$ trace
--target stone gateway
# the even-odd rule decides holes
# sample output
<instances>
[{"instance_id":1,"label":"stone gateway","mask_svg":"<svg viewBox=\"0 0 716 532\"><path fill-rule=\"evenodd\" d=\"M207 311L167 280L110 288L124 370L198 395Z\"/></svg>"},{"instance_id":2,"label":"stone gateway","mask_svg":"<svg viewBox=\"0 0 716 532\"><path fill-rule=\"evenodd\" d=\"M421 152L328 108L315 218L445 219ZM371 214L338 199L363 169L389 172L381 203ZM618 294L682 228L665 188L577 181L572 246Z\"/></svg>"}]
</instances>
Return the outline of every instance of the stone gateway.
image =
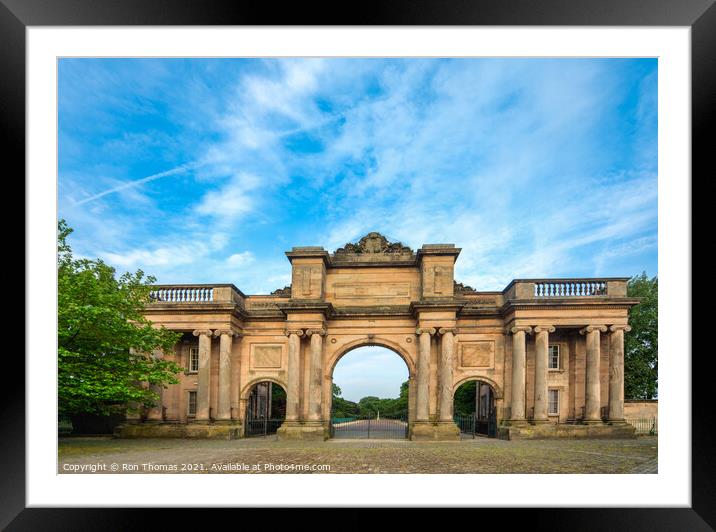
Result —
<instances>
[{"instance_id":1,"label":"stone gateway","mask_svg":"<svg viewBox=\"0 0 716 532\"><path fill-rule=\"evenodd\" d=\"M327 439L331 414L333 368L341 357L353 349L369 345L387 347L403 359L409 372L409 408L407 436L413 440L456 440L461 436L453 418L453 396L460 384L476 379L493 405L500 438L559 437L633 437L633 428L624 422L624 333L629 330L627 310L639 300L627 297L627 278L515 279L502 291L482 292L454 281L454 266L461 250L452 244L426 244L416 251L372 233L331 253L320 247L295 247L286 253L292 267L292 284L269 295L246 295L232 284L155 286L146 314L153 323L184 334L172 353L164 353L186 369L178 383L160 391L161 404L131 417L117 431L123 437L164 436L235 438L244 436L250 398L258 383L272 383L266 389L285 391L285 399L275 398L269 409L281 408L282 420L277 430L279 439Z\"/></svg>"}]
</instances>

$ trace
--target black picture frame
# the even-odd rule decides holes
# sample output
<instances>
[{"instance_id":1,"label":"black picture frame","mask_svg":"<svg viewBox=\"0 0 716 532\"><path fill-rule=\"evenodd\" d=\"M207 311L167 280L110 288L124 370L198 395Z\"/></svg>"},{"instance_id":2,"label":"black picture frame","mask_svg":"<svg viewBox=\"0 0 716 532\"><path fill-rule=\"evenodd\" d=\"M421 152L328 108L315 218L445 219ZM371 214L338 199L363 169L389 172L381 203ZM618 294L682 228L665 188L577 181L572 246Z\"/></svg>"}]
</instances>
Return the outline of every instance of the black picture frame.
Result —
<instances>
[{"instance_id":1,"label":"black picture frame","mask_svg":"<svg viewBox=\"0 0 716 532\"><path fill-rule=\"evenodd\" d=\"M355 9L345 9L344 3L289 3L279 6L267 2L219 0L127 0L123 1L71 0L0 0L0 128L4 130L6 162L12 162L18 176L25 173L25 33L27 26L166 25L392 25L571 26L682 26L691 28L692 120L692 185L711 179L716 174L712 160L716 90L716 8L713 0L503 0L481 1L455 0L399 0L355 3ZM714 453L710 426L711 352L692 357L692 504L691 508L529 509L478 510L484 515L514 523L514 518L526 514L533 527L576 530L709 530L716 525ZM57 530L124 530L147 523L147 512L161 511L162 527L219 524L217 518L229 510L211 509L189 514L181 509L151 510L133 509L25 508L25 391L24 382L25 366L19 357L14 357L13 378L5 381L5 400L0 401L2 445L0 456L0 527L9 531L46 529ZM244 513L241 521L245 524L253 518ZM708 318L691 313L697 322ZM30 315L24 327L32 327Z\"/></svg>"}]
</instances>

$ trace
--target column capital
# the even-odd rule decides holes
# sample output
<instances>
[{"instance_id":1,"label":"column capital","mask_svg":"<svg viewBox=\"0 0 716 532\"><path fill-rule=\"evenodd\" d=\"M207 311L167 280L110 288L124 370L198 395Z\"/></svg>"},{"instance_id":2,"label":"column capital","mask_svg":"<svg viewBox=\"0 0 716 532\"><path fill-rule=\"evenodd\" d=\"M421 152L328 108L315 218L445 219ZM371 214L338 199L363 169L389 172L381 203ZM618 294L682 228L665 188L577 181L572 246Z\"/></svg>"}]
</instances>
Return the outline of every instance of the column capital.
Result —
<instances>
[{"instance_id":1,"label":"column capital","mask_svg":"<svg viewBox=\"0 0 716 532\"><path fill-rule=\"evenodd\" d=\"M535 333L545 332L552 333L556 330L554 326L550 325L538 325L533 328Z\"/></svg>"},{"instance_id":2,"label":"column capital","mask_svg":"<svg viewBox=\"0 0 716 532\"><path fill-rule=\"evenodd\" d=\"M214 335L215 337L219 337L223 335L227 335L232 337L233 338L239 337L243 336L243 332L232 330L234 329L218 329L214 331Z\"/></svg>"},{"instance_id":3,"label":"column capital","mask_svg":"<svg viewBox=\"0 0 716 532\"><path fill-rule=\"evenodd\" d=\"M295 335L299 337L303 336L305 334L303 329L286 329L285 334L287 336Z\"/></svg>"},{"instance_id":4,"label":"column capital","mask_svg":"<svg viewBox=\"0 0 716 532\"><path fill-rule=\"evenodd\" d=\"M317 328L319 329L307 329L305 332L306 336L310 337L316 334L320 336L324 336L328 335L326 329L322 328Z\"/></svg>"},{"instance_id":5,"label":"column capital","mask_svg":"<svg viewBox=\"0 0 716 532\"><path fill-rule=\"evenodd\" d=\"M455 327L442 327L438 329L438 334L443 335L447 333L450 333L457 334L459 328Z\"/></svg>"},{"instance_id":6,"label":"column capital","mask_svg":"<svg viewBox=\"0 0 716 532\"><path fill-rule=\"evenodd\" d=\"M606 332L608 328L604 325L588 325L579 331L580 334L584 335L591 332L597 331L602 332Z\"/></svg>"},{"instance_id":7,"label":"column capital","mask_svg":"<svg viewBox=\"0 0 716 532\"><path fill-rule=\"evenodd\" d=\"M424 333L431 335L431 336L436 334L436 329L434 328L421 328L419 326L416 330L416 335L420 335Z\"/></svg>"},{"instance_id":8,"label":"column capital","mask_svg":"<svg viewBox=\"0 0 716 532\"><path fill-rule=\"evenodd\" d=\"M202 336L202 335L210 337L213 335L213 331L210 329L198 329L193 331L193 335L196 336Z\"/></svg>"},{"instance_id":9,"label":"column capital","mask_svg":"<svg viewBox=\"0 0 716 532\"><path fill-rule=\"evenodd\" d=\"M518 332L524 332L528 334L530 334L533 332L533 328L530 326L514 326L510 328L509 327L508 332L514 334Z\"/></svg>"},{"instance_id":10,"label":"column capital","mask_svg":"<svg viewBox=\"0 0 716 532\"><path fill-rule=\"evenodd\" d=\"M632 330L632 327L629 325L612 325L608 328L610 332L614 332L618 330L623 330L624 332L628 332Z\"/></svg>"}]
</instances>

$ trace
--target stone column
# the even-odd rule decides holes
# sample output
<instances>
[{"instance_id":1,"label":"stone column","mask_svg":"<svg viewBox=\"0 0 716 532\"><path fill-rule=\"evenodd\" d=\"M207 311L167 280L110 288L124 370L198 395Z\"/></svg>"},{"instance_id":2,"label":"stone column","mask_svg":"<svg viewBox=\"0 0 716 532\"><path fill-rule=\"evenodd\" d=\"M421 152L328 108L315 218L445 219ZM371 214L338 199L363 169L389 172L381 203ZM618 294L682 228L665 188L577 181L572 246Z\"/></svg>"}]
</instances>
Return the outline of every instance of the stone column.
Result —
<instances>
[{"instance_id":1,"label":"stone column","mask_svg":"<svg viewBox=\"0 0 716 532\"><path fill-rule=\"evenodd\" d=\"M526 344L525 333L532 333L532 328L528 326L514 326L509 330L513 334L512 351L512 391L511 414L511 422L518 424L525 422L525 391L526 381L525 377L526 359Z\"/></svg>"},{"instance_id":2,"label":"stone column","mask_svg":"<svg viewBox=\"0 0 716 532\"><path fill-rule=\"evenodd\" d=\"M437 331L433 328L418 328L415 333L419 336L419 350L417 370L418 375L417 398L417 421L429 421L429 392L431 337Z\"/></svg>"},{"instance_id":3,"label":"stone column","mask_svg":"<svg viewBox=\"0 0 716 532\"><path fill-rule=\"evenodd\" d=\"M288 374L287 379L287 388L286 421L298 422L299 416L300 369L300 346L301 338L304 334L303 329L297 329L293 330L287 330L285 334L289 337L287 369Z\"/></svg>"},{"instance_id":4,"label":"stone column","mask_svg":"<svg viewBox=\"0 0 716 532\"><path fill-rule=\"evenodd\" d=\"M453 422L453 396L452 392L453 386L453 368L454 346L454 335L458 330L455 328L440 328L438 332L441 336L440 382L439 420Z\"/></svg>"},{"instance_id":5,"label":"stone column","mask_svg":"<svg viewBox=\"0 0 716 532\"><path fill-rule=\"evenodd\" d=\"M610 352L609 375L609 405L608 420L613 423L624 423L624 332L629 332L632 328L628 325L613 325L609 327L610 333Z\"/></svg>"},{"instance_id":6,"label":"stone column","mask_svg":"<svg viewBox=\"0 0 716 532\"><path fill-rule=\"evenodd\" d=\"M310 329L306 331L306 335L310 337L310 366L308 421L320 421L322 418L322 392L323 370L322 364L323 350L323 338L326 334L325 329Z\"/></svg>"},{"instance_id":7,"label":"stone column","mask_svg":"<svg viewBox=\"0 0 716 532\"><path fill-rule=\"evenodd\" d=\"M601 416L600 407L601 403L600 392L600 333L607 330L606 326L596 325L591 325L580 330L580 334L586 335L586 361L585 416L584 423L597 423L601 422Z\"/></svg>"},{"instance_id":8,"label":"stone column","mask_svg":"<svg viewBox=\"0 0 716 532\"><path fill-rule=\"evenodd\" d=\"M536 423L543 423L548 422L548 393L547 382L549 333L555 332L555 328L550 325L539 325L534 328L535 335L535 375L534 382L535 386L534 391L534 414L533 421Z\"/></svg>"},{"instance_id":9,"label":"stone column","mask_svg":"<svg viewBox=\"0 0 716 532\"><path fill-rule=\"evenodd\" d=\"M160 422L164 420L163 409L163 387L160 385L147 383L149 390L158 395L158 402L155 406L148 408L147 413L146 420L153 422ZM150 356L156 359L163 359L163 354L160 350L156 350Z\"/></svg>"},{"instance_id":10,"label":"stone column","mask_svg":"<svg viewBox=\"0 0 716 532\"><path fill-rule=\"evenodd\" d=\"M239 336L236 332L228 329L226 330L216 330L214 334L220 338L219 360L218 395L216 420L231 420L231 358L233 338Z\"/></svg>"},{"instance_id":11,"label":"stone column","mask_svg":"<svg viewBox=\"0 0 716 532\"><path fill-rule=\"evenodd\" d=\"M210 418L210 381L211 357L211 339L213 332L208 329L203 330L197 330L193 331L194 336L199 336L199 360L198 377L197 404L195 420L200 421L208 421Z\"/></svg>"}]
</instances>

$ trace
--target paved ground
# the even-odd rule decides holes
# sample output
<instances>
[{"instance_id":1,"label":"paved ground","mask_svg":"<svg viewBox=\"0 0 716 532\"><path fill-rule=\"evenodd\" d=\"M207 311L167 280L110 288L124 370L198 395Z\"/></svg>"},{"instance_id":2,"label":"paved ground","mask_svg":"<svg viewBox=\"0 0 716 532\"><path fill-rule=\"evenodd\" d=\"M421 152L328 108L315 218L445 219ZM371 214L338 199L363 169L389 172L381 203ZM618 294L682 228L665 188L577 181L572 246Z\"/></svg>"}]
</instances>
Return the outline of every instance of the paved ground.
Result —
<instances>
[{"instance_id":1,"label":"paved ground","mask_svg":"<svg viewBox=\"0 0 716 532\"><path fill-rule=\"evenodd\" d=\"M60 438L58 473L158 473L221 472L248 473L320 473L324 472L335 473L657 473L657 437L643 437L633 440L571 440L511 441L484 438L468 439L457 442L412 442L404 440L331 440L324 442L279 442L274 436L227 441L154 439L124 440L108 438Z\"/></svg>"}]
</instances>

